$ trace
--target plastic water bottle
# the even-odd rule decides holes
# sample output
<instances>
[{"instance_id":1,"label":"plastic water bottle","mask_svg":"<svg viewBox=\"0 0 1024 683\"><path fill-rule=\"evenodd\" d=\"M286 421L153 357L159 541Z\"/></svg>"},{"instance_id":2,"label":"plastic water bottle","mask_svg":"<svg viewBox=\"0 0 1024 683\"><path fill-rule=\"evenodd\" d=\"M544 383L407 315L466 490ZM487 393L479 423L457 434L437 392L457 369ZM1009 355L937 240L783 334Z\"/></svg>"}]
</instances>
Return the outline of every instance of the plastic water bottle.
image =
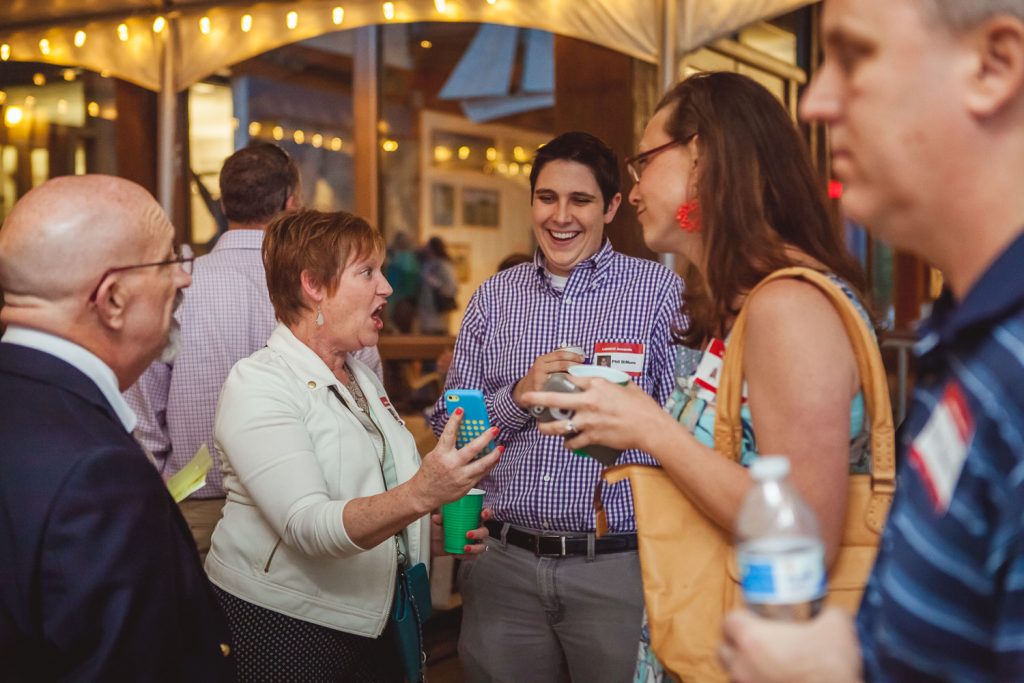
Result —
<instances>
[{"instance_id":1,"label":"plastic water bottle","mask_svg":"<svg viewBox=\"0 0 1024 683\"><path fill-rule=\"evenodd\" d=\"M750 609L764 617L792 621L807 620L816 615L821 608L826 592L826 574L824 564L824 548L815 514L787 480L791 464L785 456L766 456L757 458L749 469L756 483L745 498L737 520L737 556L741 577L744 600Z\"/></svg>"}]
</instances>

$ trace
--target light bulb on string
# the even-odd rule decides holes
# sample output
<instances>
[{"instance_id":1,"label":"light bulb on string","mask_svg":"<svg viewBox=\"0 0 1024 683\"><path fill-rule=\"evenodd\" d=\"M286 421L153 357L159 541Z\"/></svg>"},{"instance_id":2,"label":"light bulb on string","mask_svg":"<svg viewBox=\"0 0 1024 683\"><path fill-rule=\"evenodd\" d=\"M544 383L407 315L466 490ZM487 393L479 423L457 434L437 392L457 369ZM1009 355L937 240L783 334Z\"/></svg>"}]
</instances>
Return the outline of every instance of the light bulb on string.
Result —
<instances>
[{"instance_id":1,"label":"light bulb on string","mask_svg":"<svg viewBox=\"0 0 1024 683\"><path fill-rule=\"evenodd\" d=\"M129 38L129 34L128 27L125 23L120 23L117 28L118 37L121 42L127 42Z\"/></svg>"},{"instance_id":2,"label":"light bulb on string","mask_svg":"<svg viewBox=\"0 0 1024 683\"><path fill-rule=\"evenodd\" d=\"M154 33L160 34L166 27L166 19L162 16L158 16L154 19L152 28Z\"/></svg>"},{"instance_id":3,"label":"light bulb on string","mask_svg":"<svg viewBox=\"0 0 1024 683\"><path fill-rule=\"evenodd\" d=\"M5 43L5 44L0 45L0 61L7 61L10 59L11 51L10 45Z\"/></svg>"},{"instance_id":4,"label":"light bulb on string","mask_svg":"<svg viewBox=\"0 0 1024 683\"><path fill-rule=\"evenodd\" d=\"M17 106L10 106L6 108L4 117L5 123L8 127L16 126L21 123L24 117L24 112L22 108Z\"/></svg>"},{"instance_id":5,"label":"light bulb on string","mask_svg":"<svg viewBox=\"0 0 1024 683\"><path fill-rule=\"evenodd\" d=\"M332 21L335 25L339 25L343 23L344 17L344 9L339 6L333 8L332 13Z\"/></svg>"},{"instance_id":6,"label":"light bulb on string","mask_svg":"<svg viewBox=\"0 0 1024 683\"><path fill-rule=\"evenodd\" d=\"M286 16L286 22L287 26L290 30L294 30L297 26L298 20L298 15L296 11L289 11Z\"/></svg>"},{"instance_id":7,"label":"light bulb on string","mask_svg":"<svg viewBox=\"0 0 1024 683\"><path fill-rule=\"evenodd\" d=\"M200 30L203 35L208 35L211 31L211 21L208 16L204 16L200 18L199 24Z\"/></svg>"},{"instance_id":8,"label":"light bulb on string","mask_svg":"<svg viewBox=\"0 0 1024 683\"><path fill-rule=\"evenodd\" d=\"M39 47L41 54L45 56L50 56L51 50L49 39L44 38L39 41Z\"/></svg>"},{"instance_id":9,"label":"light bulb on string","mask_svg":"<svg viewBox=\"0 0 1024 683\"><path fill-rule=\"evenodd\" d=\"M87 33L83 30L78 30L74 35L74 45L79 48L83 47L85 43L87 38Z\"/></svg>"},{"instance_id":10,"label":"light bulb on string","mask_svg":"<svg viewBox=\"0 0 1024 683\"><path fill-rule=\"evenodd\" d=\"M393 2L384 2L382 5L382 12L386 20L390 21L394 19L395 13L395 8Z\"/></svg>"},{"instance_id":11,"label":"light bulb on string","mask_svg":"<svg viewBox=\"0 0 1024 683\"><path fill-rule=\"evenodd\" d=\"M244 14L241 18L241 30L247 34L252 28L253 23L253 19L251 14Z\"/></svg>"}]
</instances>

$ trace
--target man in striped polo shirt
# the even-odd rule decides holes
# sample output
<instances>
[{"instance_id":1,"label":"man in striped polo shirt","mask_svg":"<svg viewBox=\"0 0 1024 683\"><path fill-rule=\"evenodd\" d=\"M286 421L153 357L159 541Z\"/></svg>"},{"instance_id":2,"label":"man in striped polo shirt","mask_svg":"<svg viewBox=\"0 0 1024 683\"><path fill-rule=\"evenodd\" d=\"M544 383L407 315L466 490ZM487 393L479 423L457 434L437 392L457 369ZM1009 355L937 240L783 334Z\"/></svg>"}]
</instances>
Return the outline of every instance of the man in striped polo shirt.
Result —
<instances>
[{"instance_id":1,"label":"man in striped polo shirt","mask_svg":"<svg viewBox=\"0 0 1024 683\"><path fill-rule=\"evenodd\" d=\"M722 659L736 681L1024 681L1024 274L1024 60L1024 0L826 0L823 19L826 59L804 99L803 117L830 125L834 175L844 182L844 209L895 247L915 252L943 271L948 288L923 326L917 350L919 372L913 407L900 433L901 466L896 497L854 629L846 616L831 609L809 624L778 624L738 611L726 620Z\"/></svg>"}]
</instances>

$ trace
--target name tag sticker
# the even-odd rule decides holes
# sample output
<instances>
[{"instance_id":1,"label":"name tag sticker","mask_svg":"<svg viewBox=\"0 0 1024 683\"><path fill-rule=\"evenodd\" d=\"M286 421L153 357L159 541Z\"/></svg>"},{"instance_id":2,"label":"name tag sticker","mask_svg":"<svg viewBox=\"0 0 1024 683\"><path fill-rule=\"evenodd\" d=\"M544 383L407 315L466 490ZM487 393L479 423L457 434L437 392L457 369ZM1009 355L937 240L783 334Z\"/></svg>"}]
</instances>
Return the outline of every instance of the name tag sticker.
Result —
<instances>
[{"instance_id":1,"label":"name tag sticker","mask_svg":"<svg viewBox=\"0 0 1024 683\"><path fill-rule=\"evenodd\" d=\"M693 378L693 384L695 385L697 398L710 402L714 399L718 391L725 350L725 343L719 339L712 339L701 359ZM745 381L742 387L742 402L745 403L747 399L747 387Z\"/></svg>"},{"instance_id":2,"label":"name tag sticker","mask_svg":"<svg viewBox=\"0 0 1024 683\"><path fill-rule=\"evenodd\" d=\"M974 421L961 388L954 380L947 385L939 403L933 411L924 427L915 438L910 450L911 462L920 475L938 514L944 514L947 510L967 456L974 432Z\"/></svg>"},{"instance_id":3,"label":"name tag sticker","mask_svg":"<svg viewBox=\"0 0 1024 683\"><path fill-rule=\"evenodd\" d=\"M594 346L593 364L608 367L625 372L635 379L641 377L643 372L645 356L645 344L640 344L609 342L597 342Z\"/></svg>"},{"instance_id":4,"label":"name tag sticker","mask_svg":"<svg viewBox=\"0 0 1024 683\"><path fill-rule=\"evenodd\" d=\"M405 423L400 416L398 412L392 404L387 396L380 396L381 403L388 411L391 415L400 425L405 426Z\"/></svg>"},{"instance_id":5,"label":"name tag sticker","mask_svg":"<svg viewBox=\"0 0 1024 683\"><path fill-rule=\"evenodd\" d=\"M717 394L723 362L725 347L724 343L718 339L713 339L702 356L694 377L694 382L699 388L708 392L713 396Z\"/></svg>"}]
</instances>

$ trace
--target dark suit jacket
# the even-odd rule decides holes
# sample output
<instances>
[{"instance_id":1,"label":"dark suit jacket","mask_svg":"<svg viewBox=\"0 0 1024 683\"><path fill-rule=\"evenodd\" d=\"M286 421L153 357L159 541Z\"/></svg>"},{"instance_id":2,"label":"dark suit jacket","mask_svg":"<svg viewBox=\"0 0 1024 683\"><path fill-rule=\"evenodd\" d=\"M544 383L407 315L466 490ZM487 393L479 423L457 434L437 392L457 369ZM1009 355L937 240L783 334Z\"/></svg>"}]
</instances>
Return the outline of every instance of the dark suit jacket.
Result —
<instances>
[{"instance_id":1,"label":"dark suit jacket","mask_svg":"<svg viewBox=\"0 0 1024 683\"><path fill-rule=\"evenodd\" d=\"M158 474L95 385L85 374L56 357L22 346L0 343L0 680L162 681L232 680L234 673L227 623L203 571L189 529Z\"/></svg>"}]
</instances>

